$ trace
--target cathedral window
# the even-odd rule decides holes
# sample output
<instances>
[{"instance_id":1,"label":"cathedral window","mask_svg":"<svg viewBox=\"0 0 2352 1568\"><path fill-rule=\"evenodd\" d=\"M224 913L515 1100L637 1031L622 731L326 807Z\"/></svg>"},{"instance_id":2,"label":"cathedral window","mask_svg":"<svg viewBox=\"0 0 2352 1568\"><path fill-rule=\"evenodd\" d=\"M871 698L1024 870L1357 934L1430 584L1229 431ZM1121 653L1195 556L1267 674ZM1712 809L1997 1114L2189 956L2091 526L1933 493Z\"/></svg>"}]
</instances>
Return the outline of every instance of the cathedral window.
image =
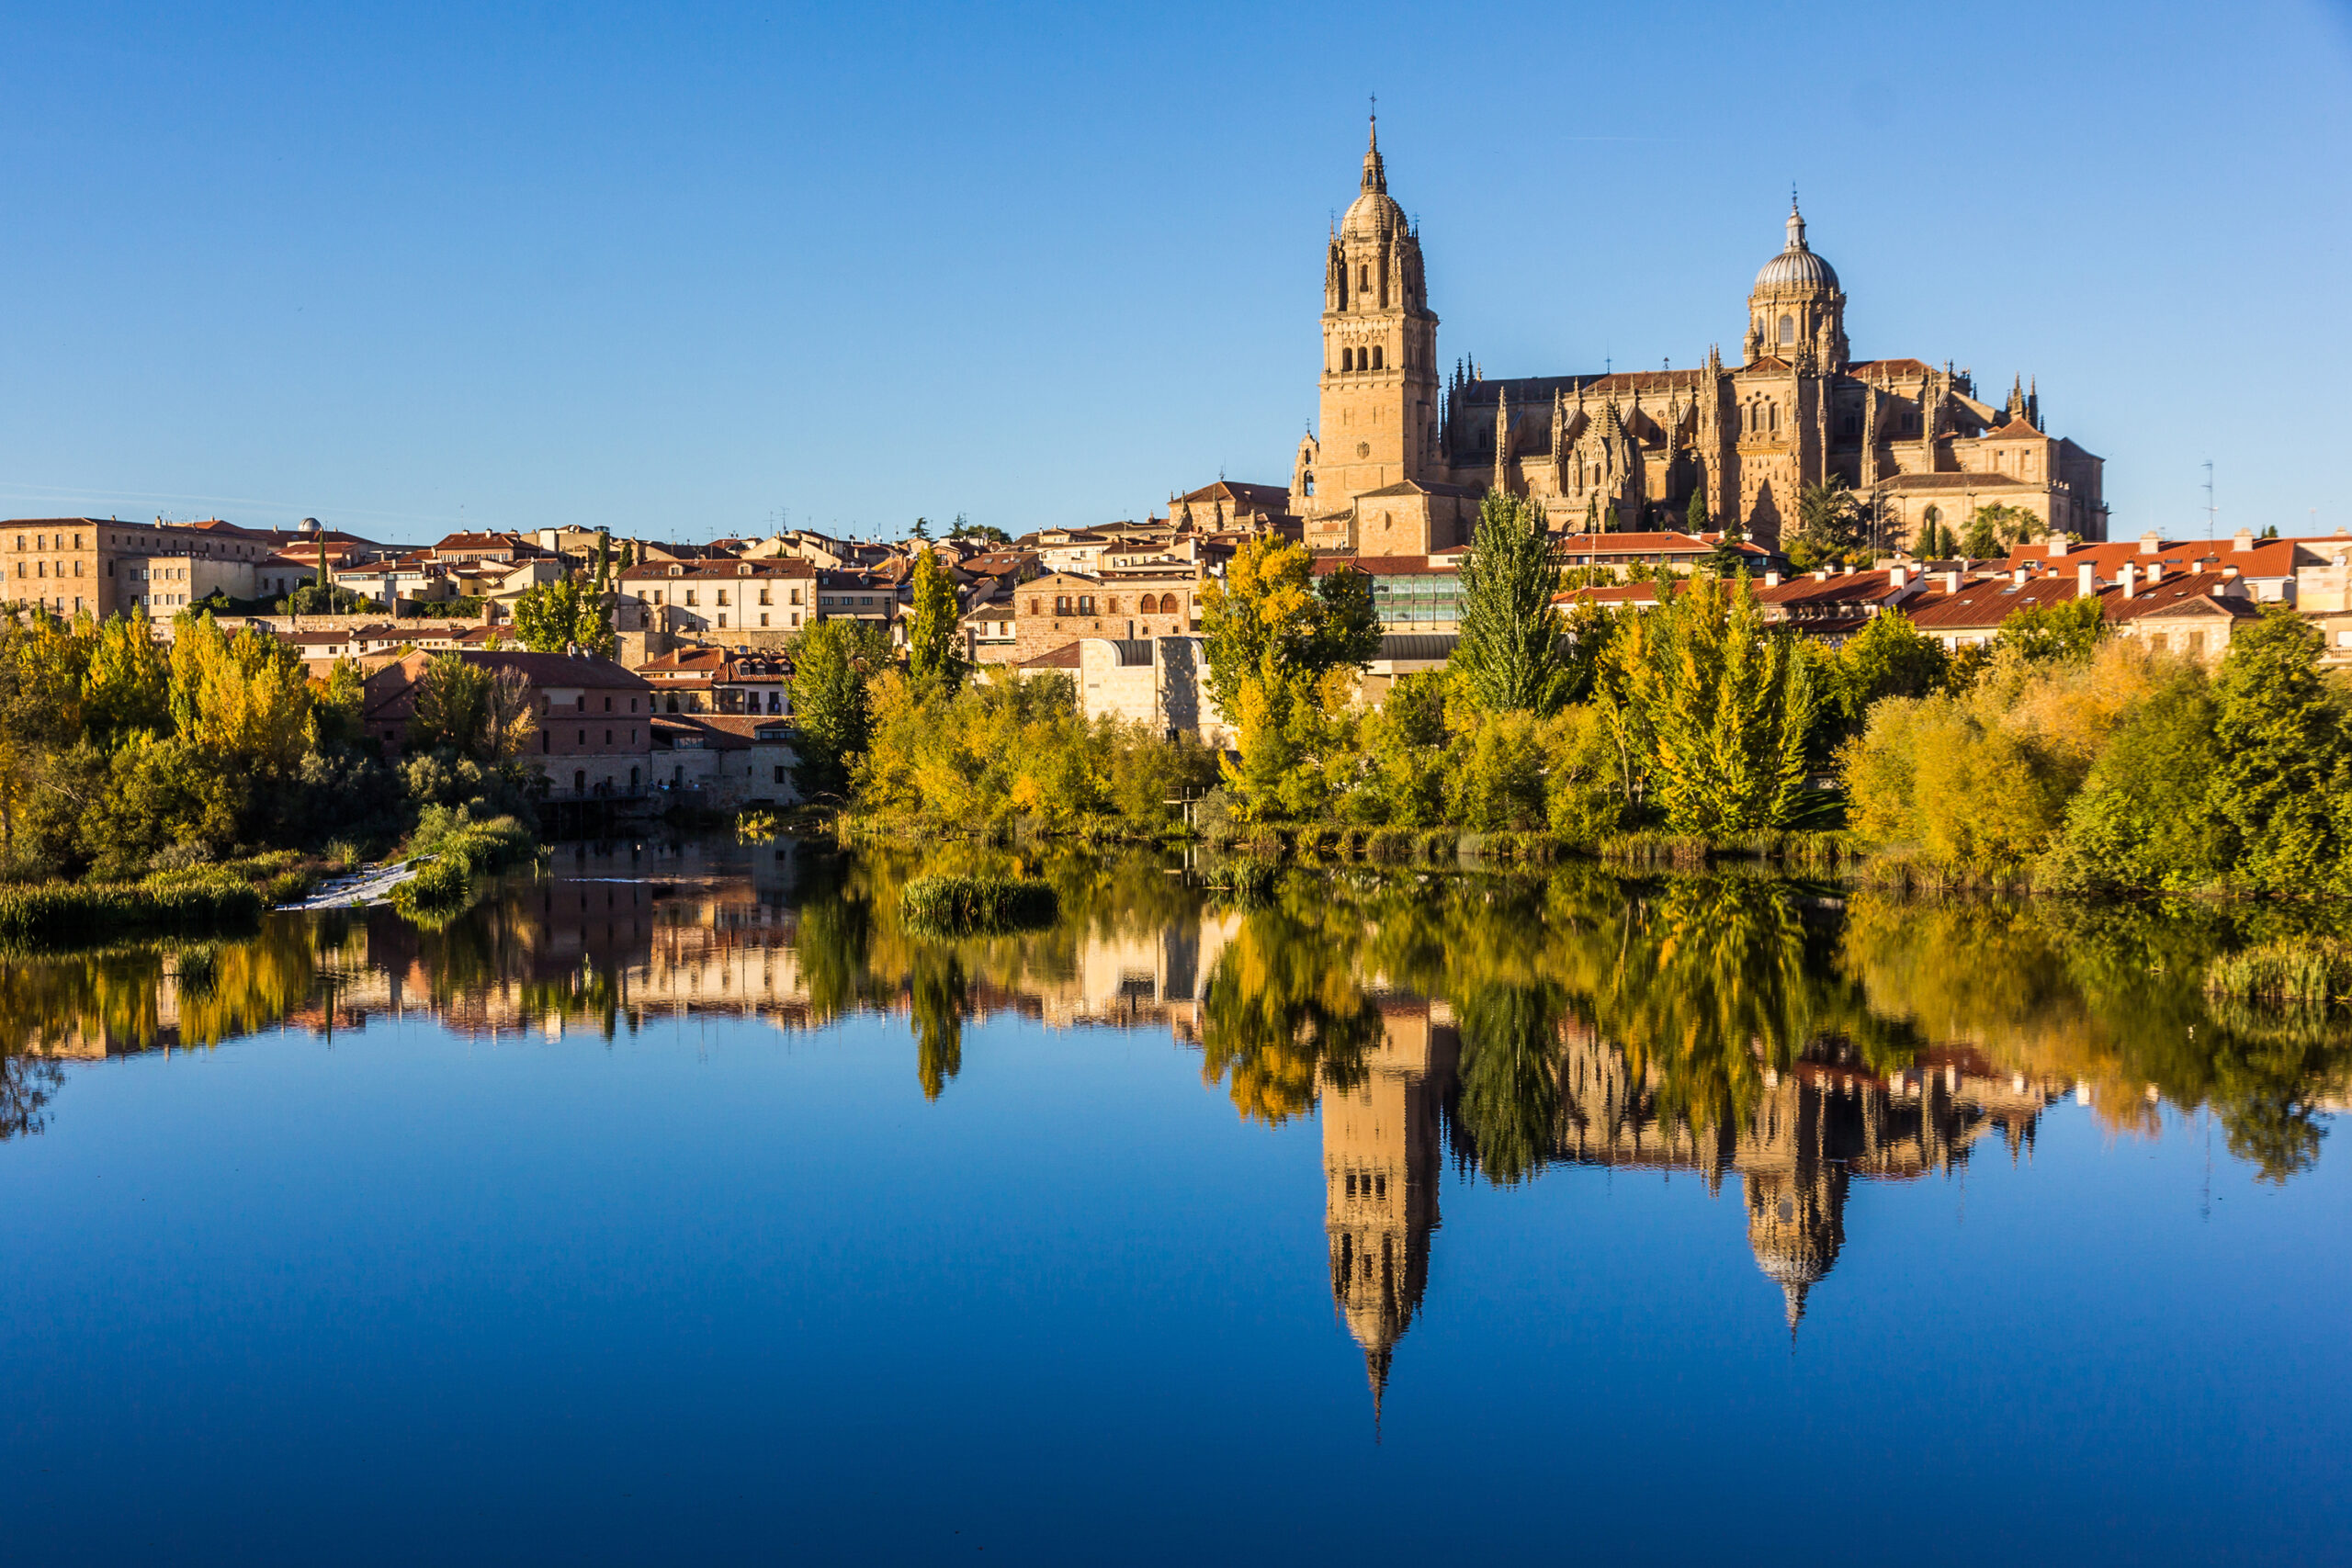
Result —
<instances>
[{"instance_id":1,"label":"cathedral window","mask_svg":"<svg viewBox=\"0 0 2352 1568\"><path fill-rule=\"evenodd\" d=\"M1384 368L1384 350L1380 345L1374 345L1372 350L1372 369L1378 370Z\"/></svg>"},{"instance_id":2,"label":"cathedral window","mask_svg":"<svg viewBox=\"0 0 2352 1568\"><path fill-rule=\"evenodd\" d=\"M1351 372L1354 367L1354 350L1351 347L1343 347L1341 354L1341 372Z\"/></svg>"},{"instance_id":3,"label":"cathedral window","mask_svg":"<svg viewBox=\"0 0 2352 1568\"><path fill-rule=\"evenodd\" d=\"M1780 342L1784 344L1793 344L1796 340L1796 329L1794 316L1784 313L1780 320Z\"/></svg>"},{"instance_id":4,"label":"cathedral window","mask_svg":"<svg viewBox=\"0 0 2352 1568\"><path fill-rule=\"evenodd\" d=\"M1304 494L1311 498L1315 493L1315 478L1310 470L1303 475Z\"/></svg>"},{"instance_id":5,"label":"cathedral window","mask_svg":"<svg viewBox=\"0 0 2352 1568\"><path fill-rule=\"evenodd\" d=\"M1360 288L1368 291L1372 286L1372 282L1369 265L1364 263L1360 269Z\"/></svg>"}]
</instances>

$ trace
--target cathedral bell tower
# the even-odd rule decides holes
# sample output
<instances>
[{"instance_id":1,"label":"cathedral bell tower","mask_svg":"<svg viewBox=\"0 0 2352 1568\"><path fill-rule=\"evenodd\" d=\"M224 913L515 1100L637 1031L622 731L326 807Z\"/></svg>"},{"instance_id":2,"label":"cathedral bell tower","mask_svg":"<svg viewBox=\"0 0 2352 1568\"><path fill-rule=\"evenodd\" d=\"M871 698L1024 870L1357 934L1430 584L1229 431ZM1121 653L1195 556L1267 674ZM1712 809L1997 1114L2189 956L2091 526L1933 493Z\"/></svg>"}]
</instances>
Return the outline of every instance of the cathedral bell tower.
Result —
<instances>
[{"instance_id":1,"label":"cathedral bell tower","mask_svg":"<svg viewBox=\"0 0 2352 1568\"><path fill-rule=\"evenodd\" d=\"M1302 444L1293 485L1292 511L1302 517L1345 512L1363 492L1433 476L1437 465L1439 397L1435 354L1437 318L1427 307L1421 252L1416 233L1388 189L1374 119L1359 193L1330 237L1327 252L1317 434Z\"/></svg>"}]
</instances>

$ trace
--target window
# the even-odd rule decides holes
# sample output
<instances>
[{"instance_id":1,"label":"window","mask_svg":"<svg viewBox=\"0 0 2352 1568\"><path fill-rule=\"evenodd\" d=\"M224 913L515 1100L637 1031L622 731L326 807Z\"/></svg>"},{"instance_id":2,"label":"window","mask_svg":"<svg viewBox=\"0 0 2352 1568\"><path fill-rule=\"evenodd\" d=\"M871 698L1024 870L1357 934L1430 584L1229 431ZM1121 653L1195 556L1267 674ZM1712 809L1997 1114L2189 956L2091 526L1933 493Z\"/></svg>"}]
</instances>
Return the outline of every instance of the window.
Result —
<instances>
[{"instance_id":1,"label":"window","mask_svg":"<svg viewBox=\"0 0 2352 1568\"><path fill-rule=\"evenodd\" d=\"M1341 353L1341 359L1340 369L1344 372L1351 372L1354 367L1353 360L1354 355L1352 347L1343 347Z\"/></svg>"},{"instance_id":2,"label":"window","mask_svg":"<svg viewBox=\"0 0 2352 1568\"><path fill-rule=\"evenodd\" d=\"M607 728L605 732L605 743L609 746L613 744L614 729Z\"/></svg>"},{"instance_id":3,"label":"window","mask_svg":"<svg viewBox=\"0 0 2352 1568\"><path fill-rule=\"evenodd\" d=\"M1056 608L1054 613L1057 615L1068 615L1070 612L1070 601L1067 595L1057 595L1055 601ZM1033 615L1037 613L1037 602L1034 597L1031 603L1031 611Z\"/></svg>"},{"instance_id":4,"label":"window","mask_svg":"<svg viewBox=\"0 0 2352 1568\"><path fill-rule=\"evenodd\" d=\"M726 612L720 612L718 616L718 626L723 630L728 625L728 617Z\"/></svg>"},{"instance_id":5,"label":"window","mask_svg":"<svg viewBox=\"0 0 2352 1568\"><path fill-rule=\"evenodd\" d=\"M769 615L765 612L761 612L759 618L759 626L763 628L767 627L769 624Z\"/></svg>"},{"instance_id":6,"label":"window","mask_svg":"<svg viewBox=\"0 0 2352 1568\"><path fill-rule=\"evenodd\" d=\"M1304 493L1310 498L1316 494L1315 482L1315 477L1311 471L1307 471L1303 475Z\"/></svg>"},{"instance_id":7,"label":"window","mask_svg":"<svg viewBox=\"0 0 2352 1568\"><path fill-rule=\"evenodd\" d=\"M1369 265L1363 263L1360 268L1360 288L1368 291L1372 286Z\"/></svg>"},{"instance_id":8,"label":"window","mask_svg":"<svg viewBox=\"0 0 2352 1568\"><path fill-rule=\"evenodd\" d=\"M1095 613L1093 598L1090 595L1080 595L1078 603L1078 614L1081 615L1091 615Z\"/></svg>"},{"instance_id":9,"label":"window","mask_svg":"<svg viewBox=\"0 0 2352 1568\"><path fill-rule=\"evenodd\" d=\"M688 589L685 593L685 603L688 607L692 607L697 605L697 590Z\"/></svg>"},{"instance_id":10,"label":"window","mask_svg":"<svg viewBox=\"0 0 2352 1568\"><path fill-rule=\"evenodd\" d=\"M780 786L786 783L786 769L780 765L774 768L774 782Z\"/></svg>"},{"instance_id":11,"label":"window","mask_svg":"<svg viewBox=\"0 0 2352 1568\"><path fill-rule=\"evenodd\" d=\"M1378 370L1384 368L1384 348L1380 345L1374 345L1372 349L1372 369Z\"/></svg>"},{"instance_id":12,"label":"window","mask_svg":"<svg viewBox=\"0 0 2352 1568\"><path fill-rule=\"evenodd\" d=\"M614 699L609 696L605 696L603 703L604 711L610 712L614 710Z\"/></svg>"},{"instance_id":13,"label":"window","mask_svg":"<svg viewBox=\"0 0 2352 1568\"><path fill-rule=\"evenodd\" d=\"M1779 330L1780 342L1783 344L1792 344L1796 342L1794 316L1789 314L1784 314L1780 318Z\"/></svg>"},{"instance_id":14,"label":"window","mask_svg":"<svg viewBox=\"0 0 2352 1568\"><path fill-rule=\"evenodd\" d=\"M763 586L759 591L758 603L763 605L771 604L770 590Z\"/></svg>"},{"instance_id":15,"label":"window","mask_svg":"<svg viewBox=\"0 0 2352 1568\"><path fill-rule=\"evenodd\" d=\"M788 601L790 604L797 606L802 604L801 590L795 588L790 591Z\"/></svg>"}]
</instances>

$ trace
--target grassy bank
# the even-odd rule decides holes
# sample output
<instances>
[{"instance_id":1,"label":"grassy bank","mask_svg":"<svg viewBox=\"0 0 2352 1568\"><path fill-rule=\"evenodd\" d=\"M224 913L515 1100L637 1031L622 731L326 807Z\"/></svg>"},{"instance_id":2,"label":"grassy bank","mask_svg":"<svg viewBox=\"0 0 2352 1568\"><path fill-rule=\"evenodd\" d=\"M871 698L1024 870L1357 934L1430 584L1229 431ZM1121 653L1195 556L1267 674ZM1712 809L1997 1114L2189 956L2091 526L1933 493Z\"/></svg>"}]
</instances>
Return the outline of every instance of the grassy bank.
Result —
<instances>
[{"instance_id":1,"label":"grassy bank","mask_svg":"<svg viewBox=\"0 0 2352 1568\"><path fill-rule=\"evenodd\" d=\"M142 937L211 934L252 929L266 908L264 894L250 884L218 875L210 879L120 885L60 884L0 889L0 947L26 950L57 949L108 943Z\"/></svg>"},{"instance_id":2,"label":"grassy bank","mask_svg":"<svg viewBox=\"0 0 2352 1568\"><path fill-rule=\"evenodd\" d=\"M460 812L428 810L410 841L410 858L432 857L416 876L396 886L390 896L396 908L413 919L446 919L468 908L472 901L474 878L520 862L537 852L537 839L515 818L503 816L475 823Z\"/></svg>"}]
</instances>

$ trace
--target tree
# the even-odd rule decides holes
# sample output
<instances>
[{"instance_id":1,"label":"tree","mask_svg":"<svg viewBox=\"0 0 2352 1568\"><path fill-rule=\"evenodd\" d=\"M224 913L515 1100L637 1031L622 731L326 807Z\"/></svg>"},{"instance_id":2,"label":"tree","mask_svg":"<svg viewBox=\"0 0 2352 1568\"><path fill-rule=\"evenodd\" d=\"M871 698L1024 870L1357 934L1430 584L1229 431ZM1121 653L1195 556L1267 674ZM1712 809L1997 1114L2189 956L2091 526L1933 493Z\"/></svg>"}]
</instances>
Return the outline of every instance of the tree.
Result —
<instances>
[{"instance_id":1,"label":"tree","mask_svg":"<svg viewBox=\"0 0 2352 1568\"><path fill-rule=\"evenodd\" d=\"M483 694L481 731L479 743L483 761L505 765L520 755L537 727L530 681L519 669L502 665L494 671Z\"/></svg>"},{"instance_id":2,"label":"tree","mask_svg":"<svg viewBox=\"0 0 2352 1568\"><path fill-rule=\"evenodd\" d=\"M1555 711L1568 696L1569 672L1560 647L1563 628L1551 601L1557 577L1541 502L1490 490L1483 500L1469 557L1461 570L1462 603L1459 640L1451 662L1473 703L1491 712L1527 711L1541 716Z\"/></svg>"},{"instance_id":3,"label":"tree","mask_svg":"<svg viewBox=\"0 0 2352 1568\"><path fill-rule=\"evenodd\" d=\"M1712 519L1708 505L1704 479L1702 475L1694 486L1685 514L1685 531L1694 536L1702 535L1712 526ZM1734 536L1734 529L1727 524L1724 536L1728 539Z\"/></svg>"},{"instance_id":4,"label":"tree","mask_svg":"<svg viewBox=\"0 0 2352 1568\"><path fill-rule=\"evenodd\" d=\"M1609 706L1629 775L1635 758L1643 760L1669 830L1718 838L1789 826L1799 818L1804 801L1807 749L1819 705L1805 660L1797 655L1791 633L1767 628L1745 578L1727 585L1703 574L1652 611L1630 617L1619 627L1603 657L1599 698Z\"/></svg>"},{"instance_id":5,"label":"tree","mask_svg":"<svg viewBox=\"0 0 2352 1568\"><path fill-rule=\"evenodd\" d=\"M918 516L912 530L912 537L926 544L932 539L927 517Z\"/></svg>"},{"instance_id":6,"label":"tree","mask_svg":"<svg viewBox=\"0 0 2352 1568\"><path fill-rule=\"evenodd\" d=\"M1995 649L2015 649L2028 660L2037 662L2079 660L2087 656L2106 634L2102 602L2095 595L2086 595L2052 604L2026 606L2010 614L2001 624L1993 645Z\"/></svg>"},{"instance_id":7,"label":"tree","mask_svg":"<svg viewBox=\"0 0 2352 1568\"><path fill-rule=\"evenodd\" d=\"M2352 889L2352 871L2345 862L2352 817L2352 703L2320 672L2321 635L2285 604L2266 605L2260 619L2235 633L2214 683L2215 735L2222 761L2211 777L2209 799L2237 837L2236 871L2252 887L2269 893L2310 893L2325 885L2339 893Z\"/></svg>"},{"instance_id":8,"label":"tree","mask_svg":"<svg viewBox=\"0 0 2352 1568\"><path fill-rule=\"evenodd\" d=\"M1307 550L1271 534L1249 539L1231 559L1223 581L1210 580L1199 596L1210 693L1227 716L1238 715L1249 689L1301 677L1311 683L1331 670L1365 665L1377 649L1379 632L1366 581L1351 568L1343 568L1316 583Z\"/></svg>"},{"instance_id":9,"label":"tree","mask_svg":"<svg viewBox=\"0 0 2352 1568\"><path fill-rule=\"evenodd\" d=\"M416 683L409 732L412 742L424 751L445 748L477 758L485 750L493 674L488 668L469 662L457 654L431 658Z\"/></svg>"},{"instance_id":10,"label":"tree","mask_svg":"<svg viewBox=\"0 0 2352 1568\"><path fill-rule=\"evenodd\" d=\"M907 645L909 676L920 686L951 692L961 684L966 666L956 643L960 609L955 584L933 550L926 548L917 552L911 581L913 612Z\"/></svg>"},{"instance_id":11,"label":"tree","mask_svg":"<svg viewBox=\"0 0 2352 1568\"><path fill-rule=\"evenodd\" d=\"M1860 547L1863 539L1862 509L1842 477L1833 474L1801 491L1798 507L1799 536L1812 561L1838 558Z\"/></svg>"},{"instance_id":12,"label":"tree","mask_svg":"<svg viewBox=\"0 0 2352 1568\"><path fill-rule=\"evenodd\" d=\"M96 628L82 685L85 723L93 738L104 745L134 731L162 734L170 728L170 660L165 646L156 637L142 608L130 615L111 617Z\"/></svg>"},{"instance_id":13,"label":"tree","mask_svg":"<svg viewBox=\"0 0 2352 1568\"><path fill-rule=\"evenodd\" d=\"M820 620L803 634L795 651L793 708L797 720L799 746L795 776L804 798L838 797L847 787L851 769L865 750L872 731L872 706L866 681L890 660L887 635L880 626L838 618Z\"/></svg>"},{"instance_id":14,"label":"tree","mask_svg":"<svg viewBox=\"0 0 2352 1568\"><path fill-rule=\"evenodd\" d=\"M542 652L563 652L573 644L595 657L611 658L618 645L601 581L587 583L569 576L559 581L533 585L519 596L514 605L514 622L518 639L526 649Z\"/></svg>"},{"instance_id":15,"label":"tree","mask_svg":"<svg viewBox=\"0 0 2352 1568\"><path fill-rule=\"evenodd\" d=\"M2041 526L2041 518L2026 508L2002 503L1985 503L1976 508L1963 532L1960 547L1969 558L1982 559L2006 554L2007 547L2028 540Z\"/></svg>"},{"instance_id":16,"label":"tree","mask_svg":"<svg viewBox=\"0 0 2352 1568\"><path fill-rule=\"evenodd\" d=\"M1887 697L1921 697L1942 688L1949 673L1950 658L1939 640L1920 632L1902 610L1891 607L1874 616L1838 650L1839 683L1838 700L1849 727L1858 728L1871 704Z\"/></svg>"}]
</instances>

